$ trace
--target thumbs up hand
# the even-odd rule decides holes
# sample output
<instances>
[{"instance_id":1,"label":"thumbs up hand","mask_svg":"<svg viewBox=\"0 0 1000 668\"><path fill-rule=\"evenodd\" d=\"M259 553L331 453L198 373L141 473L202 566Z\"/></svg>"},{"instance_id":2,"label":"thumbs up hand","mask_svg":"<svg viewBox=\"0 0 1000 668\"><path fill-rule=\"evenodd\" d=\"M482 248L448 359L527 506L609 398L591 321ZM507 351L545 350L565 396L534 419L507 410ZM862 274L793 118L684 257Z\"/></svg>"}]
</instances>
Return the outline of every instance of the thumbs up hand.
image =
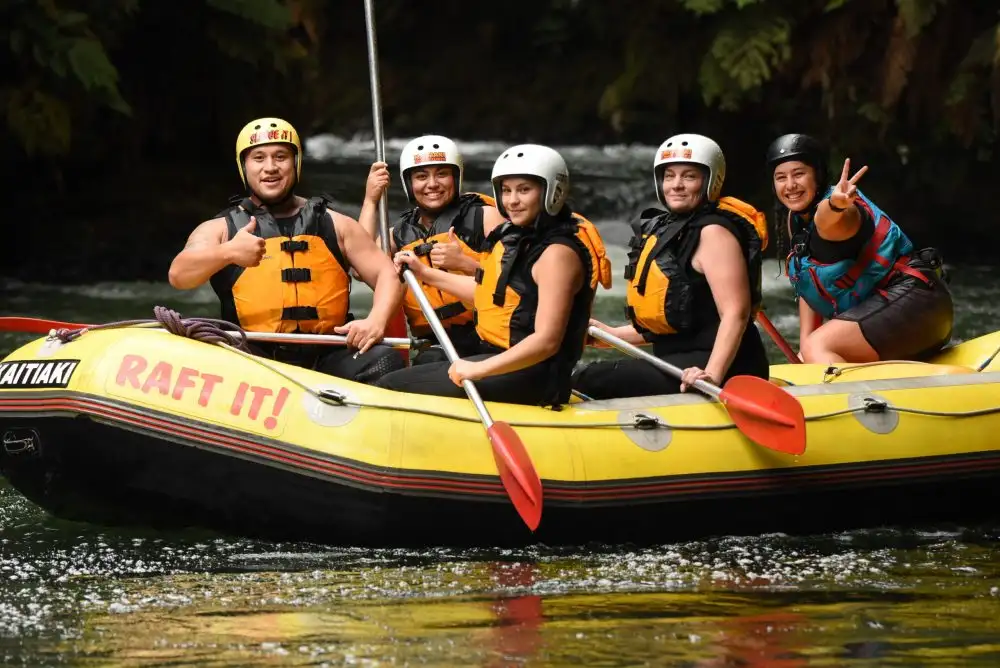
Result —
<instances>
[{"instance_id":1,"label":"thumbs up hand","mask_svg":"<svg viewBox=\"0 0 1000 668\"><path fill-rule=\"evenodd\" d=\"M227 254L231 263L246 268L258 266L263 258L266 248L265 240L254 234L256 229L257 222L255 217L251 216L249 223L239 230L235 236L225 243Z\"/></svg>"},{"instance_id":2,"label":"thumbs up hand","mask_svg":"<svg viewBox=\"0 0 1000 668\"><path fill-rule=\"evenodd\" d=\"M453 227L449 229L447 242L440 242L435 244L430 252L430 260L433 267L439 268L445 270L456 270L462 268L465 256L462 251L462 247Z\"/></svg>"}]
</instances>

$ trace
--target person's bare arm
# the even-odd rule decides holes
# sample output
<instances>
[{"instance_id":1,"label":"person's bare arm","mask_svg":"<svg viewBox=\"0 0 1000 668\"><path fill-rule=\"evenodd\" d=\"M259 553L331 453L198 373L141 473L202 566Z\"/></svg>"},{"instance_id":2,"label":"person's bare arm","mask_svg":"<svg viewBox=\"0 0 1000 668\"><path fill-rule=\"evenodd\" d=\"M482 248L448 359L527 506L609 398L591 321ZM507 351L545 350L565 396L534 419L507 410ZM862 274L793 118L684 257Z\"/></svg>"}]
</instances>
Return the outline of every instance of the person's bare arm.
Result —
<instances>
[{"instance_id":1,"label":"person's bare arm","mask_svg":"<svg viewBox=\"0 0 1000 668\"><path fill-rule=\"evenodd\" d=\"M541 362L558 352L564 338L575 295L583 285L583 266L575 251L563 244L554 244L546 248L532 269L532 274L538 286L538 299L533 332L508 350L475 364L474 375L479 378L517 371Z\"/></svg>"},{"instance_id":2,"label":"person's bare arm","mask_svg":"<svg viewBox=\"0 0 1000 668\"><path fill-rule=\"evenodd\" d=\"M384 251L385 245L381 239L378 220L378 208L382 194L388 187L390 178L387 164L383 162L377 162L372 165L367 181L365 196L359 216L358 221L367 233ZM390 227L390 232L388 241L391 255L397 250L393 241Z\"/></svg>"},{"instance_id":3,"label":"person's bare arm","mask_svg":"<svg viewBox=\"0 0 1000 668\"><path fill-rule=\"evenodd\" d=\"M830 241L843 241L853 238L858 232L862 224L862 215L855 201L858 194L857 183L867 170L867 166L862 167L854 176L849 178L850 160L846 158L840 180L835 186L829 197L821 201L816 209L815 222L817 232L821 238ZM834 211L833 206L838 207L839 211Z\"/></svg>"},{"instance_id":4,"label":"person's bare arm","mask_svg":"<svg viewBox=\"0 0 1000 668\"><path fill-rule=\"evenodd\" d=\"M719 225L711 225L701 228L699 246L692 260L692 265L705 275L719 314L720 322L713 347L705 370L716 383L721 383L734 360L749 320L751 307L749 281L743 252L735 236L727 229Z\"/></svg>"},{"instance_id":5,"label":"person's bare arm","mask_svg":"<svg viewBox=\"0 0 1000 668\"><path fill-rule=\"evenodd\" d=\"M473 305L476 285L474 276L453 273L429 267L418 259L411 250L395 254L394 262L397 269L401 269L404 264L409 267L420 282L439 289L457 298L467 305Z\"/></svg>"},{"instance_id":6,"label":"person's bare arm","mask_svg":"<svg viewBox=\"0 0 1000 668\"><path fill-rule=\"evenodd\" d=\"M183 290L196 288L208 281L214 274L229 264L236 264L246 267L258 266L263 256L265 247L265 241L253 234L257 222L252 216L250 222L236 234L232 240L227 240L228 232L225 218L217 218L201 223L190 235L184 249L173 259L168 274L168 279L172 287Z\"/></svg>"},{"instance_id":7,"label":"person's bare arm","mask_svg":"<svg viewBox=\"0 0 1000 668\"><path fill-rule=\"evenodd\" d=\"M355 269L362 280L374 290L372 307L367 318L353 321L335 329L339 333L347 335L348 344L359 349L363 352L383 338L386 325L401 303L403 290L392 262L366 233L356 220L348 216L330 211L343 253L348 263Z\"/></svg>"},{"instance_id":8,"label":"person's bare arm","mask_svg":"<svg viewBox=\"0 0 1000 668\"><path fill-rule=\"evenodd\" d=\"M505 218L495 206L483 206L483 233L485 238L498 226L505 222Z\"/></svg>"}]
</instances>

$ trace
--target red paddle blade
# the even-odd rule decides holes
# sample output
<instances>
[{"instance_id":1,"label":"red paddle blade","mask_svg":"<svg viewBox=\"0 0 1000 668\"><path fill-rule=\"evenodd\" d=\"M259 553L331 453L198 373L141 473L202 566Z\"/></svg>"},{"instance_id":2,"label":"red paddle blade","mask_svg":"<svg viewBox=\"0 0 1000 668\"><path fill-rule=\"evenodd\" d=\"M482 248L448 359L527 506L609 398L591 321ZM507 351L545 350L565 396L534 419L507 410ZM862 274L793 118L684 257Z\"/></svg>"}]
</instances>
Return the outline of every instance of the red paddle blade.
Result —
<instances>
[{"instance_id":1,"label":"red paddle blade","mask_svg":"<svg viewBox=\"0 0 1000 668\"><path fill-rule=\"evenodd\" d=\"M493 451L497 468L504 486L519 515L533 532L538 526L541 520L543 491L541 482L527 453L520 438L509 424L502 422L494 422L487 432Z\"/></svg>"},{"instance_id":2,"label":"red paddle blade","mask_svg":"<svg viewBox=\"0 0 1000 668\"><path fill-rule=\"evenodd\" d=\"M798 455L804 453L806 446L806 432L803 408L796 398L781 388L761 378L746 375L733 377L725 384L719 397L720 401L726 406L732 419L743 434L760 445L784 453Z\"/></svg>"},{"instance_id":3,"label":"red paddle blade","mask_svg":"<svg viewBox=\"0 0 1000 668\"><path fill-rule=\"evenodd\" d=\"M408 338L406 319L402 308L399 308L393 316L388 321L384 334L386 337L397 338ZM404 363L408 365L409 361L409 349L398 349L397 352L402 356Z\"/></svg>"},{"instance_id":4,"label":"red paddle blade","mask_svg":"<svg viewBox=\"0 0 1000 668\"><path fill-rule=\"evenodd\" d=\"M40 334L48 334L51 329L80 329L92 326L84 324L64 322L30 317L10 316L0 316L0 331L16 332Z\"/></svg>"}]
</instances>

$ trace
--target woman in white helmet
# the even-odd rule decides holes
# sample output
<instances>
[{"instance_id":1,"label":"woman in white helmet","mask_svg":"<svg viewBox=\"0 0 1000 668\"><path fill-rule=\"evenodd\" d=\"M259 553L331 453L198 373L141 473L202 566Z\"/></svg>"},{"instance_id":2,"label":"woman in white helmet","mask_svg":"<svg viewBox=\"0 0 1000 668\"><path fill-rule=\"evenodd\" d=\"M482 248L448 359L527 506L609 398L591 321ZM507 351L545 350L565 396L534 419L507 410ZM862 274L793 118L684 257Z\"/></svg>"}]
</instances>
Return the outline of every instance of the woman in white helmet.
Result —
<instances>
[{"instance_id":1,"label":"woman in white helmet","mask_svg":"<svg viewBox=\"0 0 1000 668\"><path fill-rule=\"evenodd\" d=\"M472 275L478 267L479 253L483 251L486 237L503 219L490 197L477 193L462 193L464 162L455 142L441 135L425 135L412 140L405 145L400 155L400 177L404 193L413 207L402 214L390 235L390 251L411 250L425 265L461 274ZM479 348L471 310L458 299L431 286L424 285L424 289L460 355L472 354ZM379 201L390 180L388 165L382 161L372 164L367 183L365 200L359 220L374 238L378 239L376 215ZM414 296L407 289L403 307L412 335L431 340L435 338ZM436 346L418 353L412 364L420 364L447 359L442 349Z\"/></svg>"},{"instance_id":2,"label":"woman in white helmet","mask_svg":"<svg viewBox=\"0 0 1000 668\"><path fill-rule=\"evenodd\" d=\"M569 400L571 372L582 353L594 293L591 250L579 233L581 226L566 203L569 190L569 172L561 155L550 147L531 144L510 147L497 159L491 177L498 209L508 220L488 237L489 253L482 258L474 277L447 272L426 266L412 251L399 252L394 261L410 268L423 283L449 293L474 306L476 327L480 352L452 363L446 361L401 370L384 376L379 386L401 391L457 397L465 396L461 384L464 379L473 380L485 400L538 405L560 404Z\"/></svg>"},{"instance_id":3,"label":"woman in white helmet","mask_svg":"<svg viewBox=\"0 0 1000 668\"><path fill-rule=\"evenodd\" d=\"M628 282L626 301L627 324L615 327L596 321L592 323L633 344L652 343L654 355L684 369L683 383L641 360L630 359L598 362L577 371L573 387L592 398L601 398L666 394L682 391L699 378L719 385L732 375L745 374L768 378L769 368L765 349L753 321L761 301L761 250L766 241L765 216L749 205L730 197L719 199L725 176L725 159L717 142L698 134L680 134L666 140L657 150L653 165L654 186L658 200L667 210L648 209L634 225L625 277Z\"/></svg>"}]
</instances>

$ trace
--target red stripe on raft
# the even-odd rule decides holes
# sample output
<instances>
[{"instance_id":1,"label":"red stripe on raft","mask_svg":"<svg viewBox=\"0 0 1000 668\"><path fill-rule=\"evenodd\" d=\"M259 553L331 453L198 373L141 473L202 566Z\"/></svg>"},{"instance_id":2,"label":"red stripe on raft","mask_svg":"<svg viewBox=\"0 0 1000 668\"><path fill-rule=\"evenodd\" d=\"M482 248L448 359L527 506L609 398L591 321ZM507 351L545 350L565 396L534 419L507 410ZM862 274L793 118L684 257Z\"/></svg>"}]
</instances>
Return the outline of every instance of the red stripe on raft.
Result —
<instances>
[{"instance_id":1,"label":"red stripe on raft","mask_svg":"<svg viewBox=\"0 0 1000 668\"><path fill-rule=\"evenodd\" d=\"M833 470L764 470L750 474L710 474L713 478L693 479L689 476L646 483L639 481L594 481L560 486L559 481L546 481L546 498L577 503L610 501L653 500L658 497L677 497L746 492L774 491L805 483L846 483L894 481L925 477L936 472L958 473L1000 469L1000 452L989 452L978 458L964 457L960 460L914 461L884 460L886 464L862 462L843 465ZM55 409L98 416L169 435L181 435L188 439L268 459L298 468L331 476L365 488L390 489L469 496L505 498L506 494L499 479L467 475L460 480L453 474L443 477L383 473L368 471L361 467L294 452L235 436L226 436L203 428L158 418L133 409L113 407L87 399L53 398L49 399L0 399L0 413L28 410Z\"/></svg>"}]
</instances>

